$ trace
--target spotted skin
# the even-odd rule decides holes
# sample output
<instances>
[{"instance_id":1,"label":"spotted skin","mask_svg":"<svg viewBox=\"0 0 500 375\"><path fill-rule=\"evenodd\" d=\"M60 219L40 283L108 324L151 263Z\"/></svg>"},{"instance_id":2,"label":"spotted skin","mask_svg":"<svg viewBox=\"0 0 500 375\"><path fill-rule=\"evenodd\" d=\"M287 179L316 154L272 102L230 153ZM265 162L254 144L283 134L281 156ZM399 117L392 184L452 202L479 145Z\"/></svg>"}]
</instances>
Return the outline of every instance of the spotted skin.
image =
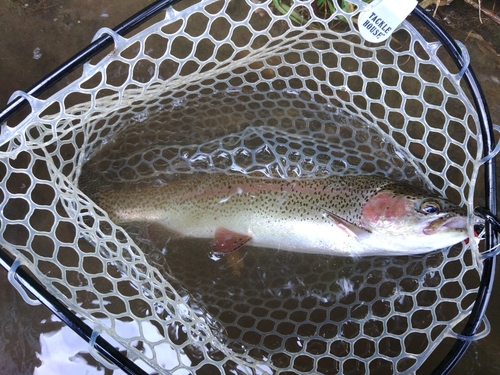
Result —
<instances>
[{"instance_id":1,"label":"spotted skin","mask_svg":"<svg viewBox=\"0 0 500 375\"><path fill-rule=\"evenodd\" d=\"M235 233L235 242L246 243L238 240L242 235L252 245L294 251L327 254L350 255L413 254L425 252L452 245L467 238L465 214L459 207L424 190L376 176L335 176L317 179L279 180L220 174L199 174L176 179L167 184L136 189L117 187L103 189L96 197L96 201L109 215L112 221L118 224L133 222L151 222L158 223L183 236L202 238L213 238L220 229ZM440 208L437 214L423 212L421 208L428 200Z\"/></svg>"}]
</instances>

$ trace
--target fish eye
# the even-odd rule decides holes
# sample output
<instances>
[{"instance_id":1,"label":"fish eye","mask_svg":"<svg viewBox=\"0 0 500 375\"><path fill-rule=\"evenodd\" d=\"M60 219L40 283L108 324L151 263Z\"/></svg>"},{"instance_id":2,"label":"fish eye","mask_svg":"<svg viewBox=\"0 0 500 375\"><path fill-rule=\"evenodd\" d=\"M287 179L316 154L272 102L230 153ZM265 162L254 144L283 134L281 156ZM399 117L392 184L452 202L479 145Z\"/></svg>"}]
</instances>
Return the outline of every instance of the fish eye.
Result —
<instances>
[{"instance_id":1,"label":"fish eye","mask_svg":"<svg viewBox=\"0 0 500 375\"><path fill-rule=\"evenodd\" d=\"M438 203L433 201L425 201L427 202L423 202L420 207L420 211L426 214L435 214L440 212L440 207Z\"/></svg>"}]
</instances>

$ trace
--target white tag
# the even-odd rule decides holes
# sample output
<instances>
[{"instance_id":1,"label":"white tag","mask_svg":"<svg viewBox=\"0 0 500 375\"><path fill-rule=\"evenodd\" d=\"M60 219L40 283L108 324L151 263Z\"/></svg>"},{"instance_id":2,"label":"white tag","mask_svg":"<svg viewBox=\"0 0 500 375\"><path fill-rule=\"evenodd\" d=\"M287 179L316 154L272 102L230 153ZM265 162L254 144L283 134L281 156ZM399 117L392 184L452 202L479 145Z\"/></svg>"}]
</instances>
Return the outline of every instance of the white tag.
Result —
<instances>
[{"instance_id":1,"label":"white tag","mask_svg":"<svg viewBox=\"0 0 500 375\"><path fill-rule=\"evenodd\" d=\"M417 5L417 0L381 0L373 6L369 7L360 13L358 20L358 26L361 34L364 39L370 42L380 42L385 41L406 18Z\"/></svg>"}]
</instances>

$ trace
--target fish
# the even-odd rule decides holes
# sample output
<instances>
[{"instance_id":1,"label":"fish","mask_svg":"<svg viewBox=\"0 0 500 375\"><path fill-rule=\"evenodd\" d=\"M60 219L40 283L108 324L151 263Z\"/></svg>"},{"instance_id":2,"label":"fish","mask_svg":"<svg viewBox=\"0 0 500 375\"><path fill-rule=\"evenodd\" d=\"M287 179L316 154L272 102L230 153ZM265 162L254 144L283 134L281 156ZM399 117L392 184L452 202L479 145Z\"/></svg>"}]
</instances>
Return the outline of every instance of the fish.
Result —
<instances>
[{"instance_id":1,"label":"fish","mask_svg":"<svg viewBox=\"0 0 500 375\"><path fill-rule=\"evenodd\" d=\"M100 189L93 198L115 224L120 225L136 222L157 224L176 236L212 239L214 252L231 253L245 245L306 253L347 256L402 255L415 255L449 247L467 239L467 212L448 200L421 188L375 175L335 176L317 178L277 179L215 173L200 173L178 178L159 185L135 187L117 184Z\"/></svg>"}]
</instances>

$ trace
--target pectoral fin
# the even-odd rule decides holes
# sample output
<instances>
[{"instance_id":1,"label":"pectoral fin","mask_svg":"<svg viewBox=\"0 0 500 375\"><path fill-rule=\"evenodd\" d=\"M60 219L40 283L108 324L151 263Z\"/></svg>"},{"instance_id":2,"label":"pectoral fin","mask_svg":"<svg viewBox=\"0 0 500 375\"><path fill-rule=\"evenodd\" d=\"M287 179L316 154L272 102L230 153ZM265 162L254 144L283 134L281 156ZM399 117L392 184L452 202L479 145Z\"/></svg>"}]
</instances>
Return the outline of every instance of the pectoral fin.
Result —
<instances>
[{"instance_id":1,"label":"pectoral fin","mask_svg":"<svg viewBox=\"0 0 500 375\"><path fill-rule=\"evenodd\" d=\"M215 230L214 241L214 250L218 252L226 253L230 253L237 250L241 247L246 243L251 240L251 237L247 235L238 233L225 228L219 228Z\"/></svg>"},{"instance_id":2,"label":"pectoral fin","mask_svg":"<svg viewBox=\"0 0 500 375\"><path fill-rule=\"evenodd\" d=\"M348 235L359 240L371 234L372 233L354 224L349 222L330 211L325 210L328 217L334 221L338 228L344 231Z\"/></svg>"}]
</instances>

